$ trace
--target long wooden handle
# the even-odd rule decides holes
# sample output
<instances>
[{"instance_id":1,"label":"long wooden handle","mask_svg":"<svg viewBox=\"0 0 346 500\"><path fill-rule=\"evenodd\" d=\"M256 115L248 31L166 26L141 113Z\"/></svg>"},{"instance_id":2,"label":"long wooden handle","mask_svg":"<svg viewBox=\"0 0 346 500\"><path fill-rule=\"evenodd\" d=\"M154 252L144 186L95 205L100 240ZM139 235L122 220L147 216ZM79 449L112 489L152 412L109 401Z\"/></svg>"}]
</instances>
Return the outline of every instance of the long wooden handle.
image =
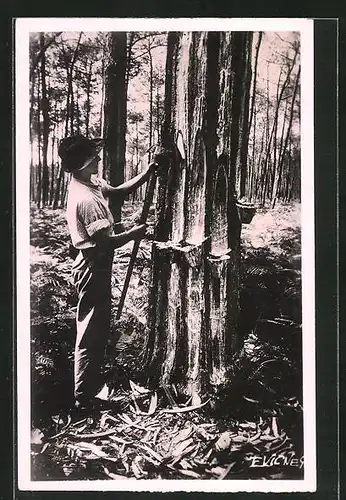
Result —
<instances>
[{"instance_id":1,"label":"long wooden handle","mask_svg":"<svg viewBox=\"0 0 346 500\"><path fill-rule=\"evenodd\" d=\"M135 262L139 248L140 244L140 240L135 240L129 264L126 275L122 292L120 299L116 316L116 320L120 319L129 285ZM145 224L148 216L150 207L153 200L155 190L156 180L156 174L152 173L149 178L148 182L144 201L141 215L139 220L139 224Z\"/></svg>"}]
</instances>

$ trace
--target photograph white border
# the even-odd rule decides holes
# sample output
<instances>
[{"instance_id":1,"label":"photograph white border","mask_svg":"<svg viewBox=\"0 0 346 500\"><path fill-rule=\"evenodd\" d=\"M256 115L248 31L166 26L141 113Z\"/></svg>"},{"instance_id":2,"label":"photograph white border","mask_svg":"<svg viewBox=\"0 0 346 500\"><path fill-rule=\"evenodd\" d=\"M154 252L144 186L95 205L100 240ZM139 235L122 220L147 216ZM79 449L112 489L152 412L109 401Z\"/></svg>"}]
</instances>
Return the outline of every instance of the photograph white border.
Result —
<instances>
[{"instance_id":1,"label":"photograph white border","mask_svg":"<svg viewBox=\"0 0 346 500\"><path fill-rule=\"evenodd\" d=\"M313 102L314 76L313 20L297 18L284 19L274 18L262 19L248 18L244 19L188 18L162 19L114 18L19 18L15 20L15 141L16 163L15 168L16 188L16 214L17 322L16 342L17 346L17 421L18 425L17 442L18 457L17 466L18 489L25 491L145 491L154 492L185 491L216 492L311 492L316 490L316 443L315 358L315 302L314 183L314 115ZM110 480L76 481L32 481L30 475L30 407L31 403L30 380L30 239L29 166L30 162L29 123L29 33L44 31L180 31L299 31L301 35L301 121L302 253L303 373L304 435L304 480L134 480L118 481Z\"/></svg>"}]
</instances>

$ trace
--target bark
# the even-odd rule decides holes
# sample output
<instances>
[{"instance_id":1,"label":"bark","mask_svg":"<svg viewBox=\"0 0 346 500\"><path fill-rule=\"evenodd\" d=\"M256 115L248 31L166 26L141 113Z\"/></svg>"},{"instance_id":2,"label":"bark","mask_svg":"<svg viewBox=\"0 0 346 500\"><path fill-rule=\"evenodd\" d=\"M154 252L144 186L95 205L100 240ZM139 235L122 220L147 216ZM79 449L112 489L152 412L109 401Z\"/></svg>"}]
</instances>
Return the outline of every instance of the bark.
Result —
<instances>
[{"instance_id":1,"label":"bark","mask_svg":"<svg viewBox=\"0 0 346 500\"><path fill-rule=\"evenodd\" d=\"M259 32L256 46L253 76L252 96L251 101L251 106L248 129L249 131L249 137L251 132L251 128L253 128L253 138L252 157L252 161L251 170L249 176L249 198L251 202L254 197L255 167L255 148L256 140L255 142L256 134L256 98L257 76L258 62L259 54L263 33Z\"/></svg>"},{"instance_id":2,"label":"bark","mask_svg":"<svg viewBox=\"0 0 346 500\"><path fill-rule=\"evenodd\" d=\"M73 111L74 109L72 116L74 116L74 112L75 110L76 120L76 133L79 134L80 134L81 123L80 122L80 117L79 102L80 96L77 87L76 105L73 104Z\"/></svg>"},{"instance_id":3,"label":"bark","mask_svg":"<svg viewBox=\"0 0 346 500\"><path fill-rule=\"evenodd\" d=\"M242 111L242 127L241 140L240 163L240 186L239 191L240 197L244 197L246 193L246 184L248 173L248 146L250 130L249 118L250 102L250 92L252 75L251 60L252 54L250 49L248 48L252 46L252 33L248 33L248 40L244 44L244 54L243 58L245 62L244 79L244 85L245 91L243 96Z\"/></svg>"},{"instance_id":4,"label":"bark","mask_svg":"<svg viewBox=\"0 0 346 500\"><path fill-rule=\"evenodd\" d=\"M52 132L51 147L51 176L50 185L49 200L49 204L52 205L54 200L54 190L56 178L55 163L55 150L57 139L57 106L55 101L54 110L54 123Z\"/></svg>"},{"instance_id":5,"label":"bark","mask_svg":"<svg viewBox=\"0 0 346 500\"><path fill-rule=\"evenodd\" d=\"M91 89L92 69L92 61L90 61L90 62L87 75L87 80L86 95L87 93L86 100L86 114L85 121L86 137L90 136L89 135L90 112L91 110L90 97Z\"/></svg>"},{"instance_id":6,"label":"bark","mask_svg":"<svg viewBox=\"0 0 346 500\"><path fill-rule=\"evenodd\" d=\"M60 165L59 166L57 180L55 192L54 197L53 207L54 209L58 208L60 203L61 203L61 188L62 186L64 173Z\"/></svg>"},{"instance_id":7,"label":"bark","mask_svg":"<svg viewBox=\"0 0 346 500\"><path fill-rule=\"evenodd\" d=\"M71 85L70 83L71 79L70 75L69 68L70 67L66 66L66 76L68 84L67 86L66 103L66 107L65 126L65 136L66 138L69 134L70 113L70 103Z\"/></svg>"},{"instance_id":8,"label":"bark","mask_svg":"<svg viewBox=\"0 0 346 500\"><path fill-rule=\"evenodd\" d=\"M106 155L104 155L104 167L109 177L109 181L113 185L121 184L124 180L125 152L126 128L127 95L126 78L126 62L127 58L126 37L126 32L122 32L116 33L114 32L109 34L108 40L109 46L109 59L106 71L106 84L104 113L105 123L105 131L104 131ZM112 198L110 200L110 206L115 222L121 221L121 213L122 201Z\"/></svg>"},{"instance_id":9,"label":"bark","mask_svg":"<svg viewBox=\"0 0 346 500\"><path fill-rule=\"evenodd\" d=\"M33 139L33 123L35 111L35 105L34 107L35 97L35 84L36 80L35 75L37 74L33 71L32 77L30 81L30 102L29 119L30 129L29 127L30 146L31 150L30 161L31 183L30 186L30 199L36 202L36 194L35 185L36 175L36 171L35 167L33 163L33 146L34 148Z\"/></svg>"},{"instance_id":10,"label":"bark","mask_svg":"<svg viewBox=\"0 0 346 500\"><path fill-rule=\"evenodd\" d=\"M153 62L151 50L151 43L149 39L148 41L148 46L149 68L149 148L151 147L153 140Z\"/></svg>"},{"instance_id":11,"label":"bark","mask_svg":"<svg viewBox=\"0 0 346 500\"><path fill-rule=\"evenodd\" d=\"M46 63L44 45L45 47L45 41L44 34L40 32L40 46L42 54L41 59L41 84L42 94L41 98L42 126L42 201L43 205L47 205L48 199L49 181L47 156L49 133L49 103L47 95L46 75L46 71L45 64Z\"/></svg>"},{"instance_id":12,"label":"bark","mask_svg":"<svg viewBox=\"0 0 346 500\"><path fill-rule=\"evenodd\" d=\"M104 130L104 117L105 95L105 48L103 52L102 63L101 71L102 79L101 99L100 114L100 131L101 135ZM99 174L102 175L103 173L103 166L101 162L99 164Z\"/></svg>"},{"instance_id":13,"label":"bark","mask_svg":"<svg viewBox=\"0 0 346 500\"><path fill-rule=\"evenodd\" d=\"M40 105L41 97L40 86L38 83L37 94L38 101L37 114L37 140L38 154L37 177L37 196L36 194L37 205L40 209L42 202L42 153L41 149L42 139L42 128L40 118Z\"/></svg>"},{"instance_id":14,"label":"bark","mask_svg":"<svg viewBox=\"0 0 346 500\"><path fill-rule=\"evenodd\" d=\"M157 142L161 141L160 140L160 99L159 90L157 87L156 102L156 126Z\"/></svg>"},{"instance_id":15,"label":"bark","mask_svg":"<svg viewBox=\"0 0 346 500\"><path fill-rule=\"evenodd\" d=\"M230 360L237 346L237 320L239 308L239 257L240 223L235 202L235 172L240 160L241 126L244 117L242 105L246 91L245 64L250 49L249 36L244 33L170 33L168 38L165 92L165 114L162 136L163 147L171 149L177 140L184 150L183 159L176 155L169 160L168 168L161 172L159 180L151 288L149 302L149 317L144 362L152 381L165 386L176 382L181 391L192 396L195 401L211 386L217 387L225 382Z\"/></svg>"},{"instance_id":16,"label":"bark","mask_svg":"<svg viewBox=\"0 0 346 500\"><path fill-rule=\"evenodd\" d=\"M261 44L263 33L259 31L258 35L258 39L257 41L255 57L253 75L254 73L253 82L252 96L251 103L251 108L249 120L249 130L251 130L253 115L254 117L255 103L256 96L257 76L258 62L259 52Z\"/></svg>"},{"instance_id":17,"label":"bark","mask_svg":"<svg viewBox=\"0 0 346 500\"><path fill-rule=\"evenodd\" d=\"M252 151L252 160L250 174L249 199L250 198L251 203L253 200L255 195L254 191L255 179L255 175L256 167L255 169L256 155L256 124L257 126L256 119L257 117L256 112L256 108L254 105L253 110L253 137L252 142L253 140Z\"/></svg>"}]
</instances>

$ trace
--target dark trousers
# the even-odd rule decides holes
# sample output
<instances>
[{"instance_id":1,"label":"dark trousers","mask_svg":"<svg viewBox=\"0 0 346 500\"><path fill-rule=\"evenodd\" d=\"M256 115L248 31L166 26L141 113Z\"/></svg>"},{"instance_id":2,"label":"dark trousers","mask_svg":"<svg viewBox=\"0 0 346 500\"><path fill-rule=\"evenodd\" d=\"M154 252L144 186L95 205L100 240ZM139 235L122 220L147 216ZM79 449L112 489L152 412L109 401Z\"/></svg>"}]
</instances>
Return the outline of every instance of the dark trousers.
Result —
<instances>
[{"instance_id":1,"label":"dark trousers","mask_svg":"<svg viewBox=\"0 0 346 500\"><path fill-rule=\"evenodd\" d=\"M103 253L92 250L87 252L81 250L75 260L71 271L78 295L78 302L76 318L77 333L76 337L74 363L74 392L76 400L82 403L90 401L99 391L103 382L101 373L110 327L111 295L111 275L113 256L113 251L103 252Z\"/></svg>"}]
</instances>

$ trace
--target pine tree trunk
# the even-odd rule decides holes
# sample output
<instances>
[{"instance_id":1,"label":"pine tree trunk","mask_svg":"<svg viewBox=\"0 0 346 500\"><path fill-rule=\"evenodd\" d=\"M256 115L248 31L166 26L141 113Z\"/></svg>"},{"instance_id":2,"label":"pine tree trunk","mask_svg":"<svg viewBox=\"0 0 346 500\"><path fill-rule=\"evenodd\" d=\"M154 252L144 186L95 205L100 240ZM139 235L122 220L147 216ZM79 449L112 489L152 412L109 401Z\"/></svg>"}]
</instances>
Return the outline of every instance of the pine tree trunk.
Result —
<instances>
[{"instance_id":1,"label":"pine tree trunk","mask_svg":"<svg viewBox=\"0 0 346 500\"><path fill-rule=\"evenodd\" d=\"M49 205L53 205L54 195L54 188L56 179L55 166L55 158L54 156L56 140L56 132L57 128L56 121L56 105L55 103L54 113L55 119L53 128L52 132L51 149L51 180L50 184L49 201Z\"/></svg>"},{"instance_id":2,"label":"pine tree trunk","mask_svg":"<svg viewBox=\"0 0 346 500\"><path fill-rule=\"evenodd\" d=\"M256 146L255 148L256 142L256 117L257 119L256 111L256 107L254 106L252 111L253 115L253 137L252 142L253 140L252 151L252 163L250 179L249 196L251 202L252 202L255 196L254 190L255 180L255 173L257 169L256 166Z\"/></svg>"},{"instance_id":3,"label":"pine tree trunk","mask_svg":"<svg viewBox=\"0 0 346 500\"><path fill-rule=\"evenodd\" d=\"M255 149L256 127L256 97L257 75L259 52L261 44L263 33L259 31L257 42L255 54L254 68L253 73L253 83L251 103L251 107L249 121L249 137L251 132L251 128L253 128L253 136L252 159L252 164L251 171L249 177L250 186L249 187L249 198L251 202L254 197L254 191L255 173L257 169L255 167Z\"/></svg>"},{"instance_id":4,"label":"pine tree trunk","mask_svg":"<svg viewBox=\"0 0 346 500\"><path fill-rule=\"evenodd\" d=\"M251 59L252 55L248 48L247 43L251 48L252 44L252 33L249 33L247 42L244 46L244 58L245 62L244 83L245 92L243 98L243 103L242 120L243 124L241 136L240 165L240 186L239 193L240 197L244 197L246 194L246 184L248 173L248 146L250 130L249 116L250 94L251 82L252 76Z\"/></svg>"},{"instance_id":5,"label":"pine tree trunk","mask_svg":"<svg viewBox=\"0 0 346 500\"><path fill-rule=\"evenodd\" d=\"M148 41L149 47L148 45L149 67L149 145L148 147L150 148L153 142L153 63L151 50L150 41Z\"/></svg>"},{"instance_id":6,"label":"pine tree trunk","mask_svg":"<svg viewBox=\"0 0 346 500\"><path fill-rule=\"evenodd\" d=\"M86 132L86 137L90 136L89 135L90 112L91 110L90 98L91 88L92 68L92 61L91 61L89 66L87 79L86 106L85 126Z\"/></svg>"},{"instance_id":7,"label":"pine tree trunk","mask_svg":"<svg viewBox=\"0 0 346 500\"><path fill-rule=\"evenodd\" d=\"M62 177L63 174L61 166L59 164L57 176L57 180L55 186L54 196L53 203L53 207L54 209L58 208L59 204L60 191L61 187Z\"/></svg>"},{"instance_id":8,"label":"pine tree trunk","mask_svg":"<svg viewBox=\"0 0 346 500\"><path fill-rule=\"evenodd\" d=\"M70 118L69 120L70 114L70 95L71 89L70 80L71 80L69 71L68 66L66 69L68 86L67 84L66 104L65 109L66 109L65 122L65 136L66 138L69 134L69 128Z\"/></svg>"},{"instance_id":9,"label":"pine tree trunk","mask_svg":"<svg viewBox=\"0 0 346 500\"><path fill-rule=\"evenodd\" d=\"M75 64L77 59L80 43L82 36L83 32L80 32L76 47L73 54L72 60L70 66L68 63L68 58L65 53L66 64L67 82L66 110L65 129L65 136L69 136L69 128L72 136L74 132L74 113L73 90L73 72Z\"/></svg>"},{"instance_id":10,"label":"pine tree trunk","mask_svg":"<svg viewBox=\"0 0 346 500\"><path fill-rule=\"evenodd\" d=\"M41 105L41 109L43 121L42 122L42 202L45 206L48 202L49 181L47 156L49 133L49 104L47 96L46 77L45 62L44 38L44 34L40 32L40 46L42 55L41 58L41 86L42 90Z\"/></svg>"},{"instance_id":11,"label":"pine tree trunk","mask_svg":"<svg viewBox=\"0 0 346 500\"><path fill-rule=\"evenodd\" d=\"M42 145L41 147L42 139L42 130L40 118L41 108L41 97L40 86L38 83L38 94L37 123L37 148L38 154L37 177L37 196L36 194L37 204L38 208L41 208L42 202L42 158L41 153Z\"/></svg>"},{"instance_id":12,"label":"pine tree trunk","mask_svg":"<svg viewBox=\"0 0 346 500\"><path fill-rule=\"evenodd\" d=\"M168 36L165 95L165 119L162 132L162 146L170 150L178 139L185 151L184 158L175 157L169 161L169 169L162 171L159 179L152 276L149 303L149 316L144 363L152 381L165 386L175 382L183 393L191 395L194 402L198 402L200 396L212 386L217 387L225 382L229 364L238 344L237 321L239 306L239 248L241 227L235 202L235 175L240 156L240 132L244 109L241 105L246 91L244 74L247 55L243 49L246 44L250 50L248 33L176 33L170 32Z\"/></svg>"},{"instance_id":13,"label":"pine tree trunk","mask_svg":"<svg viewBox=\"0 0 346 500\"><path fill-rule=\"evenodd\" d=\"M104 133L107 153L104 158L105 170L109 176L109 180L112 185L118 185L124 182L125 150L126 132L127 90L126 83L126 63L127 59L126 32L113 32L108 35L109 53L109 61L106 70L106 83L104 115L105 119L105 131ZM115 198L110 198L110 206L115 222L120 221L121 215L122 201Z\"/></svg>"},{"instance_id":14,"label":"pine tree trunk","mask_svg":"<svg viewBox=\"0 0 346 500\"><path fill-rule=\"evenodd\" d=\"M31 74L30 99L29 121L30 129L29 127L30 146L31 150L30 161L31 184L30 185L30 200L36 201L36 187L35 183L36 179L36 169L33 163L33 152L34 148L33 139L33 127L34 111L35 89L35 83L36 79L35 77L36 73L33 71Z\"/></svg>"},{"instance_id":15,"label":"pine tree trunk","mask_svg":"<svg viewBox=\"0 0 346 500\"><path fill-rule=\"evenodd\" d=\"M259 52L261 44L263 34L264 33L260 32L258 34L258 38L256 47L256 51L254 64L254 68L253 73L254 73L253 82L252 96L251 103L251 108L249 120L249 130L251 129L253 116L254 115L255 105L256 96L257 76L258 60L259 56Z\"/></svg>"},{"instance_id":16,"label":"pine tree trunk","mask_svg":"<svg viewBox=\"0 0 346 500\"><path fill-rule=\"evenodd\" d=\"M106 81L105 74L105 50L103 51L102 64L101 70L102 80L101 96L100 115L100 120L99 124L100 130L100 134L101 136L104 130L104 117L105 95L105 79ZM99 174L103 173L103 166L100 161L99 166Z\"/></svg>"}]
</instances>

